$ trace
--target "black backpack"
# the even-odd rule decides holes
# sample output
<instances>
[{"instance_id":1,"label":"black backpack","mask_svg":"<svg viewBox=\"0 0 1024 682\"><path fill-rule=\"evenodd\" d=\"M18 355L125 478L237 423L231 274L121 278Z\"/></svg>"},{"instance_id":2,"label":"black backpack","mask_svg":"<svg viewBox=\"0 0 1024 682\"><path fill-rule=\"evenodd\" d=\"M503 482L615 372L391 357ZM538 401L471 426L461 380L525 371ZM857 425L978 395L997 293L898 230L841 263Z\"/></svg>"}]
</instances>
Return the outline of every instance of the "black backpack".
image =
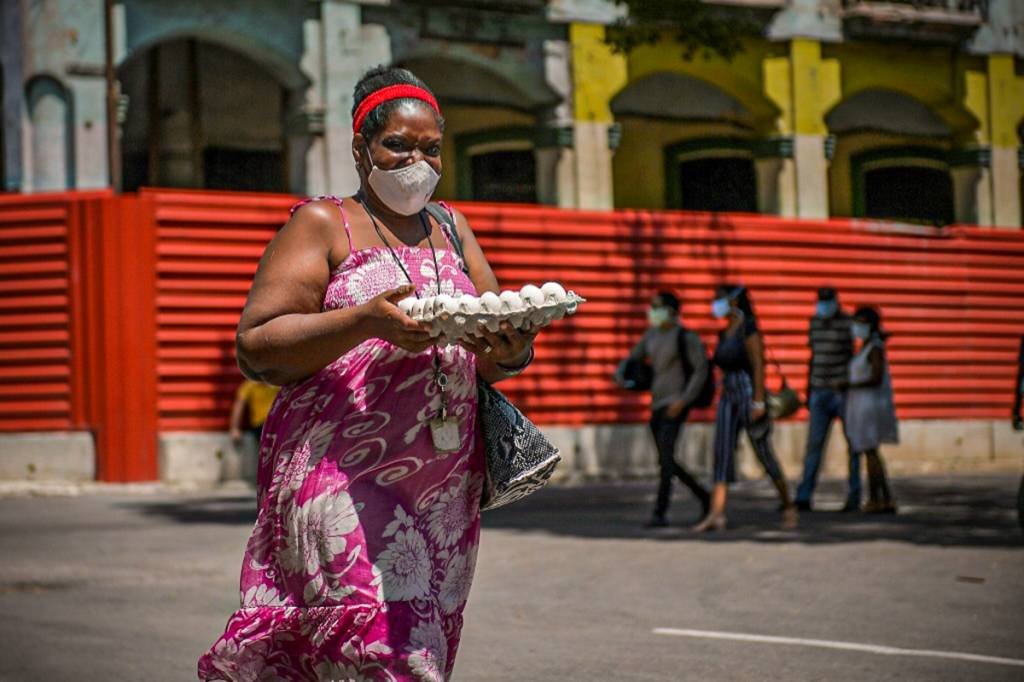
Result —
<instances>
[{"instance_id":1,"label":"black backpack","mask_svg":"<svg viewBox=\"0 0 1024 682\"><path fill-rule=\"evenodd\" d=\"M715 392L715 385L713 368L709 359L708 364L708 372L700 392L690 406L694 408L707 408L713 404ZM678 336L678 350L686 378L693 375L695 368L691 366L688 356L686 339L688 335L692 335L696 338L706 358L706 353L702 342L697 334L680 325Z\"/></svg>"}]
</instances>

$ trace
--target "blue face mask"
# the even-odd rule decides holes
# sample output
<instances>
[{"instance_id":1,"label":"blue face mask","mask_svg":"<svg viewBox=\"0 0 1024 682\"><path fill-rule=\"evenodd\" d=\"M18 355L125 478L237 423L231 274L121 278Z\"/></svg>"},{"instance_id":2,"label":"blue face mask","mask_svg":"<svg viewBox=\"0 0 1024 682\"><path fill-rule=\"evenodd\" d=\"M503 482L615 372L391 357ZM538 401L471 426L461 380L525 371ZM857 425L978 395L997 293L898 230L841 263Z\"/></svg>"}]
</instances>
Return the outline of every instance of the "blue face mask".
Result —
<instances>
[{"instance_id":1,"label":"blue face mask","mask_svg":"<svg viewBox=\"0 0 1024 682\"><path fill-rule=\"evenodd\" d=\"M838 301L834 300L818 301L816 308L816 313L818 317L829 318L835 315L838 311Z\"/></svg>"},{"instance_id":2,"label":"blue face mask","mask_svg":"<svg viewBox=\"0 0 1024 682\"><path fill-rule=\"evenodd\" d=\"M851 333L856 339L866 340L870 337L871 331L870 325L860 322L853 322L851 326Z\"/></svg>"},{"instance_id":3,"label":"blue face mask","mask_svg":"<svg viewBox=\"0 0 1024 682\"><path fill-rule=\"evenodd\" d=\"M722 319L728 315L731 309L731 305L729 299L725 298L714 299L711 305L711 314L716 319Z\"/></svg>"}]
</instances>

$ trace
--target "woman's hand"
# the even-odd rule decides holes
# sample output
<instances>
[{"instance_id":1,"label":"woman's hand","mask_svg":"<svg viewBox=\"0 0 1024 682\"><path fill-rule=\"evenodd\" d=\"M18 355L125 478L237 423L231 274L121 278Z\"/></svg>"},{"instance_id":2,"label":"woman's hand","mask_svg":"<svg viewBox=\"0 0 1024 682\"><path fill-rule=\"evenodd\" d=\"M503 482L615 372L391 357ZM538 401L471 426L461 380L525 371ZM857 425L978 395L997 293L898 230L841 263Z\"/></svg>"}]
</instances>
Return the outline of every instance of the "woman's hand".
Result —
<instances>
[{"instance_id":1,"label":"woman's hand","mask_svg":"<svg viewBox=\"0 0 1024 682\"><path fill-rule=\"evenodd\" d=\"M766 407L764 403L751 404L750 415L751 423L754 423L762 419L766 414Z\"/></svg>"},{"instance_id":2,"label":"woman's hand","mask_svg":"<svg viewBox=\"0 0 1024 682\"><path fill-rule=\"evenodd\" d=\"M671 404L666 411L666 416L671 419L674 419L682 415L686 407L686 403L682 399Z\"/></svg>"},{"instance_id":3,"label":"woman's hand","mask_svg":"<svg viewBox=\"0 0 1024 682\"><path fill-rule=\"evenodd\" d=\"M479 338L469 337L460 342L462 346L480 358L495 364L514 367L526 361L530 349L539 329L531 326L524 330L518 330L507 322L503 322L497 332L491 332L484 328L480 330L482 334Z\"/></svg>"},{"instance_id":4,"label":"woman's hand","mask_svg":"<svg viewBox=\"0 0 1024 682\"><path fill-rule=\"evenodd\" d=\"M414 292L415 286L405 285L381 294L364 304L364 310L368 320L371 336L382 339L412 353L421 353L435 343L435 339L429 335L429 327L424 323L415 321L398 308L397 303Z\"/></svg>"}]
</instances>

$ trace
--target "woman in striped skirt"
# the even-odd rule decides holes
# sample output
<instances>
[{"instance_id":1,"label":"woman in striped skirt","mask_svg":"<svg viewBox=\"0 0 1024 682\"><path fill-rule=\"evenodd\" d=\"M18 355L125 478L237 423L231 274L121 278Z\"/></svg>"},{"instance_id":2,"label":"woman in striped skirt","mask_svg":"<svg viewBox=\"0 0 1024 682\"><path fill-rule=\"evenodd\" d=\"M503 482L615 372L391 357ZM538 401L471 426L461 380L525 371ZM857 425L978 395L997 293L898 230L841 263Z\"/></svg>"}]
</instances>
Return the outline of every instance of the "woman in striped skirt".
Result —
<instances>
[{"instance_id":1,"label":"woman in striped skirt","mask_svg":"<svg viewBox=\"0 0 1024 682\"><path fill-rule=\"evenodd\" d=\"M797 524L797 510L790 498L786 482L774 452L771 439L772 424L765 405L765 377L764 344L747 290L741 285L720 285L712 305L712 313L716 319L725 319L728 325L720 334L713 361L723 372L722 389L718 404L714 445L714 484L710 510L704 520L694 527L694 531L724 530L727 524L726 517L727 485L734 477L734 460L740 429L746 430L756 455L778 491L783 510L783 527L792 528Z\"/></svg>"}]
</instances>

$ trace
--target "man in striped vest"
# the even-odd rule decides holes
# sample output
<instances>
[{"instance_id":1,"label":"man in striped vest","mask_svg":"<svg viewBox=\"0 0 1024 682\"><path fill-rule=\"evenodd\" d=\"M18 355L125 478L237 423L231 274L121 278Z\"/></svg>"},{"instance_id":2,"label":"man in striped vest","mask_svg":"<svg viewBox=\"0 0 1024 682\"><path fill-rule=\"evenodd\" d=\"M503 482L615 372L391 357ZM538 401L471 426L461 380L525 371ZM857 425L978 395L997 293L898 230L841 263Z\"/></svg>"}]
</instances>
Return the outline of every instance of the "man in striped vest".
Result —
<instances>
[{"instance_id":1,"label":"man in striped vest","mask_svg":"<svg viewBox=\"0 0 1024 682\"><path fill-rule=\"evenodd\" d=\"M852 356L853 342L851 331L852 318L841 310L836 290L829 287L819 288L816 314L810 319L809 340L811 355L808 372L807 401L809 412L809 423L802 481L797 491L796 504L799 509L809 512L813 494L832 423L837 418L844 421L845 394L848 383L848 366ZM860 507L861 485L859 457L850 451L848 493L844 511L855 511Z\"/></svg>"}]
</instances>

